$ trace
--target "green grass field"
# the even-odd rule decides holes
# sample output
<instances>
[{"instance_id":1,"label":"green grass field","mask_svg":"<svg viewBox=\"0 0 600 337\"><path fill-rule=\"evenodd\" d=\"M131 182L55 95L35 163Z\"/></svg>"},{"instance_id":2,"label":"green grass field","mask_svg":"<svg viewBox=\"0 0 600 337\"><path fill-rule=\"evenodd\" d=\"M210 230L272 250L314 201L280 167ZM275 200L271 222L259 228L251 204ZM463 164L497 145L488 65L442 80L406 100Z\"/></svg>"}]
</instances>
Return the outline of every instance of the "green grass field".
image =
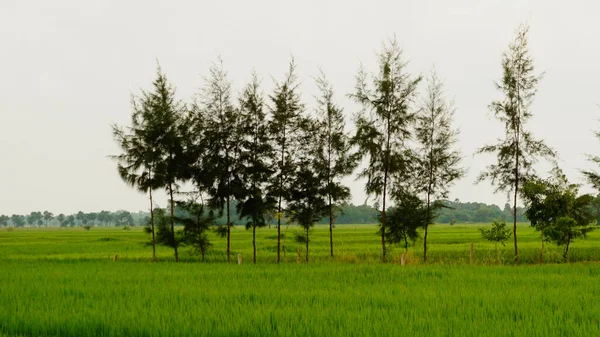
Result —
<instances>
[{"instance_id":1,"label":"green grass field","mask_svg":"<svg viewBox=\"0 0 600 337\"><path fill-rule=\"evenodd\" d=\"M311 263L297 263L292 225L285 231L286 263L275 265L276 230L262 229L258 232L259 264L251 265L251 234L241 228L233 231L232 252L244 256L244 265L225 263L225 240L216 238L206 263L201 263L188 247L181 250L182 263L174 263L171 249L159 248L159 263L150 262L151 248L144 245L148 237L138 229L128 231L104 228L82 229L0 229L0 336L345 336L595 336L600 330L600 264L593 262L560 263L562 249L548 243L545 265L536 265L540 245L538 235L525 225L519 228L522 265L512 266L512 244L503 249L500 261L496 260L492 244L482 242L476 225L434 226L430 233L429 264L421 262L421 242L410 248L410 260L407 266L398 265L398 257L404 248L394 247L391 252L392 262L380 263L380 248L375 226L340 226L336 228L336 258L331 262L328 257L328 233L326 227L316 227L311 245ZM571 261L600 260L600 236L600 232L572 244ZM475 266L469 265L469 242L475 245ZM117 262L112 261L114 254L120 255Z\"/></svg>"}]
</instances>

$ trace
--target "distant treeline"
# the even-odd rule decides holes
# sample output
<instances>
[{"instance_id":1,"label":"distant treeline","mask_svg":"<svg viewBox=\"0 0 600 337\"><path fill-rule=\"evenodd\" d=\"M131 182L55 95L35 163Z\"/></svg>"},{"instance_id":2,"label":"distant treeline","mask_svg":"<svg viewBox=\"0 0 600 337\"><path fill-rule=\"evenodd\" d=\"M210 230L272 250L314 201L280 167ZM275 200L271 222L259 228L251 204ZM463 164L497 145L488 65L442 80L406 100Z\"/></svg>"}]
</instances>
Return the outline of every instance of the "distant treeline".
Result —
<instances>
[{"instance_id":1,"label":"distant treeline","mask_svg":"<svg viewBox=\"0 0 600 337\"><path fill-rule=\"evenodd\" d=\"M508 221L513 219L513 209L510 204L506 203L503 209L496 205L488 205L483 203L473 202L461 202L457 200L453 201L445 201L444 204L447 207L439 210L436 220L437 223L488 223L497 220L501 220ZM517 207L517 222L527 222L528 220L524 214L524 208L520 207Z\"/></svg>"},{"instance_id":2,"label":"distant treeline","mask_svg":"<svg viewBox=\"0 0 600 337\"><path fill-rule=\"evenodd\" d=\"M150 216L148 212L129 212L122 209L115 212L106 211L86 213L81 211L70 215L61 214L55 215L48 211L32 212L27 215L0 215L0 226L13 226L17 227L28 226L34 227L45 226L59 226L63 227L84 226L138 226L145 225ZM497 205L489 205L482 203L473 202L445 201L444 203L448 208L441 209L435 223L487 223L497 219L509 221L512 216L512 208L507 203L502 211ZM373 224L377 222L377 209L367 204L359 205L347 204L341 207L341 212L336 220L336 224L340 225L351 224ZM234 200L231 209L232 223L237 226L242 226L246 223L240 219L235 211L237 205ZM527 222L522 208L518 208L518 222ZM185 211L175 206L175 213L178 218L186 217ZM216 219L216 224L226 224L226 215L224 214ZM323 218L318 224L329 224L328 218ZM276 220L272 217L271 224L275 224Z\"/></svg>"},{"instance_id":3,"label":"distant treeline","mask_svg":"<svg viewBox=\"0 0 600 337\"><path fill-rule=\"evenodd\" d=\"M55 215L49 211L39 212L32 212L27 215L0 215L0 226L13 226L17 227L28 226L60 226L64 227L83 226L122 226L126 225L135 226L145 225L150 217L149 212L129 212L122 209L115 212L105 211L88 213L80 212L68 215L63 214ZM512 219L513 213L511 205L507 203L503 209L494 204L489 205L484 203L474 202L461 202L457 200L452 201L446 200L443 205L447 206L439 211L435 223L453 224L484 223L490 223L496 220L508 221ZM336 220L336 224L340 225L351 224L375 224L378 211L374 207L365 204L361 205L347 204L341 207L341 213ZM231 210L231 217L233 225L240 226L246 225L238 216L235 210L237 203L233 200ZM517 222L529 222L524 213L524 208L517 207ZM181 208L175 207L176 217L183 218L187 216ZM226 224L226 215L224 214L216 219L216 224ZM328 218L323 218L318 224L328 224ZM275 224L276 220L272 217L271 224ZM600 206L600 196L597 202Z\"/></svg>"},{"instance_id":4,"label":"distant treeline","mask_svg":"<svg viewBox=\"0 0 600 337\"><path fill-rule=\"evenodd\" d=\"M104 211L85 213L81 211L73 214L65 214L61 213L56 215L48 211L35 211L25 215L14 214L10 216L6 215L0 215L0 226L29 227L39 227L58 226L63 227L86 226L110 226L141 225L145 223L145 218L148 213L144 212L133 213L123 210L119 210L115 212Z\"/></svg>"}]
</instances>

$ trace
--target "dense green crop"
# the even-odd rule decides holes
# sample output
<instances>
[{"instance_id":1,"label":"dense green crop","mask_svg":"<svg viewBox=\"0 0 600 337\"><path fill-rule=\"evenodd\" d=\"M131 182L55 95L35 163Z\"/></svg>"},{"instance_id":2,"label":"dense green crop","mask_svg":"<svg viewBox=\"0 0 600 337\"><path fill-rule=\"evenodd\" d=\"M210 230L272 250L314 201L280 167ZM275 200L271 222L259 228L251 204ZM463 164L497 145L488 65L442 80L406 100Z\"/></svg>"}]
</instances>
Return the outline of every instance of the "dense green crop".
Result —
<instances>
[{"instance_id":1,"label":"dense green crop","mask_svg":"<svg viewBox=\"0 0 600 337\"><path fill-rule=\"evenodd\" d=\"M151 257L151 247L145 245L149 240L149 235L143 233L139 228L128 231L112 228L94 228L88 231L78 228L70 229L60 228L15 229L9 232L5 229L0 229L0 260L11 259L106 260L112 260L116 253L120 259L149 261ZM494 245L481 238L478 228L485 225L437 225L430 229L428 248L429 262L439 264L464 264L469 262L469 243L474 242L476 264L499 263L495 261ZM340 225L334 230L335 262L375 263L381 260L380 242L376 234L377 228L373 225ZM519 244L522 264L538 263L541 244L539 234L525 224L519 227ZM570 248L569 256L571 262L600 260L600 232L594 232L586 239L576 240ZM258 263L274 263L276 259L276 228L257 230ZM328 232L327 226L317 226L310 236L311 242L310 247L311 261L329 261ZM252 261L252 243L251 232L236 226L232 233L232 256L242 255L245 264ZM282 253L284 261L296 263L297 247L302 246L294 242L294 232L300 229L296 226L283 226ZM225 240L211 234L213 245L207 256L207 262L226 262ZM562 247L547 243L544 262L562 262ZM412 263L420 263L422 256L422 240L409 247ZM172 249L158 247L157 254L161 261L174 261ZM512 263L512 247L510 241L501 252L501 263ZM199 257L189 248L183 248L180 255L183 261L198 261ZM391 247L392 260L398 261L400 254L405 251L402 246Z\"/></svg>"},{"instance_id":2,"label":"dense green crop","mask_svg":"<svg viewBox=\"0 0 600 337\"><path fill-rule=\"evenodd\" d=\"M208 263L195 262L190 254L184 252L184 263L174 263L169 249L160 249L160 263L150 263L150 248L142 245L146 238L141 232L103 229L81 230L30 230L0 231L0 336L175 336L518 336L593 336L600 330L600 290L597 280L600 275L600 264L591 263L503 266L493 265L493 246L482 241L475 227L439 226L431 233L433 265L418 264L418 247L411 247L413 265L401 266L396 263L380 264L378 258L379 248L374 226L337 226L338 258L333 262L327 261L327 232L323 227L315 230L312 254L316 262L297 264L290 228L286 237L288 262L280 265L269 263L275 260L273 230L260 231L259 265L250 264L251 243L246 231L234 231L232 247L235 254L243 253L244 265L220 263L225 260L223 240L217 239ZM586 241L577 241L573 247L573 256L579 258L596 258L600 255L598 238L596 233ZM539 244L535 233L522 228L523 255L535 260ZM468 266L468 243L475 241L477 266ZM506 249L506 260L510 262L510 249ZM115 253L119 254L118 262L111 262ZM559 249L552 248L553 254L560 255ZM395 257L403 250L395 248Z\"/></svg>"}]
</instances>

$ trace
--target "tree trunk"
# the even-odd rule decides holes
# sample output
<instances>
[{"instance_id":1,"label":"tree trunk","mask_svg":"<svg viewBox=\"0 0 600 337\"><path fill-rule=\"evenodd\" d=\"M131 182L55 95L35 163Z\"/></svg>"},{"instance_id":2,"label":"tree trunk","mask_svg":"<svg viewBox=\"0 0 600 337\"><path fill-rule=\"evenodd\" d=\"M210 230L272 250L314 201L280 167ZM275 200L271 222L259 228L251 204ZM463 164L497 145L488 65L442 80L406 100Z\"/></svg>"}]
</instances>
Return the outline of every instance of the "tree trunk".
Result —
<instances>
[{"instance_id":1,"label":"tree trunk","mask_svg":"<svg viewBox=\"0 0 600 337\"><path fill-rule=\"evenodd\" d=\"M281 155L280 169L279 184L278 195L279 193L278 204L278 216L277 227L277 263L280 263L281 237L281 218L282 204L283 182L283 171L285 160L285 143L286 129L284 125L283 132L283 137Z\"/></svg>"},{"instance_id":2,"label":"tree trunk","mask_svg":"<svg viewBox=\"0 0 600 337\"><path fill-rule=\"evenodd\" d=\"M387 171L384 177L383 199L382 206L381 227L381 233L382 255L382 259L384 263L386 260L386 250L385 241L386 219L386 193L387 175Z\"/></svg>"},{"instance_id":3,"label":"tree trunk","mask_svg":"<svg viewBox=\"0 0 600 337\"><path fill-rule=\"evenodd\" d=\"M280 194L279 199L278 207L277 226L277 263L280 263L280 258L281 238L281 206L282 198Z\"/></svg>"},{"instance_id":4,"label":"tree trunk","mask_svg":"<svg viewBox=\"0 0 600 337\"><path fill-rule=\"evenodd\" d=\"M306 261L308 264L309 260L309 228L307 225L306 232Z\"/></svg>"},{"instance_id":5,"label":"tree trunk","mask_svg":"<svg viewBox=\"0 0 600 337\"><path fill-rule=\"evenodd\" d=\"M230 211L230 197L228 193L226 200L227 221L227 250L226 248L227 254L227 261L229 264L230 260L230 240L231 230Z\"/></svg>"},{"instance_id":6,"label":"tree trunk","mask_svg":"<svg viewBox=\"0 0 600 337\"><path fill-rule=\"evenodd\" d=\"M427 244L428 228L430 216L430 187L428 188L427 201L427 216L426 223L424 227L424 256L423 254L425 264L427 261Z\"/></svg>"},{"instance_id":7,"label":"tree trunk","mask_svg":"<svg viewBox=\"0 0 600 337\"><path fill-rule=\"evenodd\" d=\"M151 225L152 245L153 252L152 253L152 260L156 262L156 250L155 229L154 220L153 209L153 205L152 188L150 188L149 191L150 207Z\"/></svg>"},{"instance_id":8,"label":"tree trunk","mask_svg":"<svg viewBox=\"0 0 600 337\"><path fill-rule=\"evenodd\" d=\"M332 258L334 257L333 244L333 212L332 207L331 194L329 194L329 229L330 249L330 257Z\"/></svg>"},{"instance_id":9,"label":"tree trunk","mask_svg":"<svg viewBox=\"0 0 600 337\"><path fill-rule=\"evenodd\" d=\"M517 242L517 202L519 182L518 183L519 175L518 168L519 162L519 158L517 153L516 157L515 178L514 204L513 207L513 233L514 243L515 259L515 263L519 263L519 256Z\"/></svg>"},{"instance_id":10,"label":"tree trunk","mask_svg":"<svg viewBox=\"0 0 600 337\"><path fill-rule=\"evenodd\" d=\"M253 260L254 264L256 264L256 226L254 223L253 226Z\"/></svg>"},{"instance_id":11,"label":"tree trunk","mask_svg":"<svg viewBox=\"0 0 600 337\"><path fill-rule=\"evenodd\" d=\"M390 140L390 131L389 129L390 125L390 121L389 112L386 120L387 124L386 133L387 131L386 140L384 171L384 175L382 201L381 231L382 252L383 254L382 258L383 262L386 262L386 248L385 241L386 219L386 206L387 184L389 164Z\"/></svg>"},{"instance_id":12,"label":"tree trunk","mask_svg":"<svg viewBox=\"0 0 600 337\"><path fill-rule=\"evenodd\" d=\"M169 184L170 203L171 219L171 229L173 237L174 248L175 258L176 262L179 262L178 249L176 240L175 236L174 223L174 204L173 193L172 184Z\"/></svg>"},{"instance_id":13,"label":"tree trunk","mask_svg":"<svg viewBox=\"0 0 600 337\"><path fill-rule=\"evenodd\" d=\"M328 108L328 166L327 171L328 193L329 220L330 248L330 257L332 258L334 257L333 246L333 216L332 201L331 190L332 186L331 167L331 142L332 144L331 137L331 115Z\"/></svg>"}]
</instances>

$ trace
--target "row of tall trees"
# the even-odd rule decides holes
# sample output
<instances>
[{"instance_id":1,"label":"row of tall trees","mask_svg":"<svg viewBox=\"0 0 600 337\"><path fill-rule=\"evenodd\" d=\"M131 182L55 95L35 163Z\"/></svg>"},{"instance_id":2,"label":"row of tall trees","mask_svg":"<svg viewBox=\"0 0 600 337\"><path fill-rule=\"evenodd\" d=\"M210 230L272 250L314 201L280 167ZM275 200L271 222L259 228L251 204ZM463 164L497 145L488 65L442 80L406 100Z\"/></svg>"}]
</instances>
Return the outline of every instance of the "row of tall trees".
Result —
<instances>
[{"instance_id":1,"label":"row of tall trees","mask_svg":"<svg viewBox=\"0 0 600 337\"><path fill-rule=\"evenodd\" d=\"M133 111L131 126L125 127L113 126L113 133L123 152L115 157L120 175L130 185L149 194L151 208L150 227L153 247L157 242L153 208L152 191L162 187L168 192L171 224L169 229L162 228L161 238L167 236L178 261L177 247L186 241L186 231L178 238L175 228L175 196L196 196L190 205L202 211L200 217L214 218L206 209L226 216L226 223L217 230L227 238L226 253L229 262L231 253L231 208L235 200L237 215L247 221L246 227L255 233L256 229L266 225L269 214L276 214L278 234L278 262L280 257L281 220L288 215L306 230L301 239L307 246L307 260L310 229L327 214L331 217L330 224L333 228L336 206L350 198L349 189L340 184L340 179L351 172L357 162L350 153L349 137L345 132L342 112L333 101L333 90L323 75L318 81L321 93L316 114L308 113L300 98L293 59L287 73L278 83L267 104L258 76L255 74L234 103L232 88L221 61L212 65L202 89L190 104L183 104L175 99L175 91L159 68L153 91L132 98ZM179 188L183 182L193 186L193 190L186 193ZM333 257L333 237L331 237L331 254ZM256 240L252 241L256 253Z\"/></svg>"},{"instance_id":2,"label":"row of tall trees","mask_svg":"<svg viewBox=\"0 0 600 337\"><path fill-rule=\"evenodd\" d=\"M298 241L306 244L306 260L308 255L311 228L325 216L329 219L330 235L330 257L334 256L333 230L340 206L351 198L349 188L341 184L341 179L351 174L362 159L367 163L359 176L367 178L366 192L374 197L381 212L381 234L383 258L386 259L387 211L390 198L397 206L416 198L424 201L425 215L417 224L427 230L441 204L434 201L446 196L448 187L465 173L459 166L460 154L453 149L457 134L451 125L454 110L444 97L442 83L433 71L429 79L426 94L420 102L417 89L422 77L413 77L406 70L406 63L396 40L391 40L379 54L379 69L371 75L364 69L359 70L355 92L349 96L364 107L356 120L356 135L347 135L344 114L334 100L334 91L322 71L316 82L320 93L316 100L316 110L308 111L300 96L294 60L283 78L277 82L266 103L256 73L242 92L236 105L233 101L231 85L220 61L212 65L202 90L190 104L185 105L175 100L175 92L159 69L153 90L132 99L134 109L131 126L125 128L114 126L113 133L123 152L117 156L119 171L125 181L149 195L152 213L152 191L160 187L166 188L170 199L171 223L175 224L173 188L177 183L190 182L196 195L206 195L206 208L227 216L226 225L218 230L227 238L227 256L230 261L231 205L235 199L239 216L247 220L247 228L253 230L266 225L266 215L274 210L277 223L277 262L281 259L281 224L286 216L301 226L305 232L296 236ZM407 225L404 218L396 217L390 228ZM151 215L152 242L156 243L153 219ZM175 227L171 226L171 237L176 238ZM173 244L175 255L177 261L177 245Z\"/></svg>"},{"instance_id":3,"label":"row of tall trees","mask_svg":"<svg viewBox=\"0 0 600 337\"><path fill-rule=\"evenodd\" d=\"M277 223L277 262L281 259L281 224L286 218L302 226L303 232L296 235L298 242L305 242L307 262L311 227L326 216L330 227L330 257L334 256L333 229L340 206L350 198L350 190L340 182L362 164L358 177L366 179L365 189L379 211L380 234L383 260L387 258L387 245L414 239L422 228L424 258L427 262L428 229L445 204L450 186L466 173L461 164L461 153L455 149L458 132L452 125L455 108L445 95L442 82L433 71L427 79L425 92L418 93L423 77L410 74L397 41L393 38L378 54L378 68L371 73L362 67L357 73L355 90L348 96L362 107L354 120L355 134L346 133L344 113L334 99L334 91L322 72L316 81L319 91L314 110L308 110L302 100L294 60L269 96L262 93L259 77L255 74L235 101L231 84L220 60L212 65L201 91L187 104L176 99L174 90L159 66L152 90L132 97L133 114L130 127L113 126L113 133L123 152L115 157L122 180L150 196L150 230L153 248L157 242L153 208L153 190L164 188L169 196L170 226L165 226L162 216L159 241L173 247L177 262L179 245L190 242L189 235L198 238L197 231L207 231L216 216L226 215L226 223L216 230L226 238L227 258L230 262L231 222L232 206L235 202L237 214L253 232L267 224L269 215L274 213ZM521 26L502 59L503 78L495 85L503 97L490 103L489 109L504 126L505 133L496 144L483 146L477 153L496 155L497 160L478 176L477 182L489 180L500 191L512 197L513 231L515 262L519 256L517 236L518 198L524 196L523 185L536 179L535 165L541 158L556 166L556 153L542 141L534 138L526 125L532 114L531 106L542 75L536 74L528 48L528 27ZM178 201L193 209L196 219L180 233L175 232L175 205ZM175 196L188 196L188 200L176 201ZM183 185L194 187L187 193L182 190ZM525 202L531 207L531 198L526 194ZM253 238L254 251L256 256L256 242Z\"/></svg>"}]
</instances>

